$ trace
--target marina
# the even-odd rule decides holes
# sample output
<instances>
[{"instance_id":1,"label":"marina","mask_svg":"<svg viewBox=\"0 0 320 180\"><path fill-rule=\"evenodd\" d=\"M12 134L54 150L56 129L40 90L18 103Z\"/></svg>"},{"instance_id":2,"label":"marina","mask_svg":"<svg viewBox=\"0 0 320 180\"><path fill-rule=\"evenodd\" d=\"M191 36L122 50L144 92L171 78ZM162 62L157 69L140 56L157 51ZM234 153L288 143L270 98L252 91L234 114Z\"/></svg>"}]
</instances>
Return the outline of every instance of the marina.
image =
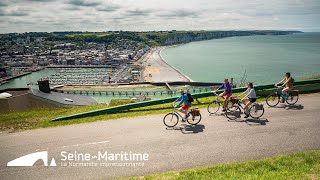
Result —
<instances>
[{"instance_id":1,"label":"marina","mask_svg":"<svg viewBox=\"0 0 320 180\"><path fill-rule=\"evenodd\" d=\"M85 68L57 68L56 71L58 72L42 79L46 79L49 80L50 85L65 85L63 84L72 85L79 85L100 84L104 84L109 83L109 77L111 77L112 71L112 69L100 68L91 69Z\"/></svg>"},{"instance_id":2,"label":"marina","mask_svg":"<svg viewBox=\"0 0 320 180\"><path fill-rule=\"evenodd\" d=\"M133 76L131 72L130 74L130 67L125 65L124 65L117 68L56 68L54 69L58 72L53 74L47 77L41 79L44 80L49 80L50 85L98 85L114 83L127 82L132 82L133 80Z\"/></svg>"},{"instance_id":3,"label":"marina","mask_svg":"<svg viewBox=\"0 0 320 180\"><path fill-rule=\"evenodd\" d=\"M4 80L0 82L0 89L17 88L37 87L37 81L42 80L49 80L51 86L62 85L104 85L112 83L127 83L131 82L136 79L138 79L136 75L131 72L137 68L134 66L124 66L126 65L115 68L62 68L51 68L49 67L42 70L36 72L28 73L22 75L18 77L12 78L8 80Z\"/></svg>"}]
</instances>

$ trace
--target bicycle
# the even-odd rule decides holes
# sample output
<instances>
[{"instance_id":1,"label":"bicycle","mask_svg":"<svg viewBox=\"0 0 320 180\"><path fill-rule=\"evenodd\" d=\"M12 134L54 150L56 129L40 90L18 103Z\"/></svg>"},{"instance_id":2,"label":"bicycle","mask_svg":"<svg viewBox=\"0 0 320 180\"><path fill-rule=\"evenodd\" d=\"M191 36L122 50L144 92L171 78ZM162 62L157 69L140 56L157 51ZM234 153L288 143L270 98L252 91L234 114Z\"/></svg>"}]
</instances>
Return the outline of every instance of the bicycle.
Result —
<instances>
[{"instance_id":1,"label":"bicycle","mask_svg":"<svg viewBox=\"0 0 320 180\"><path fill-rule=\"evenodd\" d=\"M198 110L196 114L195 111L195 109L190 109L192 110L188 111L188 115L187 118L182 117L177 111L177 107L176 109L174 104L173 107L174 108L172 113L169 113L165 115L163 120L164 124L168 127L173 127L177 125L179 121L179 116L182 120L183 121L187 121L190 125L194 125L198 124L201 120L201 115L199 111ZM190 118L191 116L191 120Z\"/></svg>"},{"instance_id":2,"label":"bicycle","mask_svg":"<svg viewBox=\"0 0 320 180\"><path fill-rule=\"evenodd\" d=\"M283 87L276 86L278 89L274 92L268 95L266 99L266 102L270 107L274 107L279 104L280 100L280 96L282 98L282 102L286 101L287 104L292 105L293 105L298 101L299 97L299 91L297 90L290 90L288 93L288 95L284 95L281 90L282 88Z\"/></svg>"},{"instance_id":3,"label":"bicycle","mask_svg":"<svg viewBox=\"0 0 320 180\"><path fill-rule=\"evenodd\" d=\"M226 114L225 112L226 117L230 120L234 120L241 117L242 110L244 112L245 112L244 108L242 105L243 103L238 99L240 98L231 98L231 100L229 100L235 104L231 105L233 106L233 108L227 109ZM259 119L264 113L264 108L262 104L254 103L252 103L250 108L249 106L249 116L255 119Z\"/></svg>"},{"instance_id":4,"label":"bicycle","mask_svg":"<svg viewBox=\"0 0 320 180\"><path fill-rule=\"evenodd\" d=\"M222 97L220 97L214 90L213 92L216 96L215 100L214 100L210 103L208 105L207 110L210 114L214 114L217 113L221 106L221 103L223 106L223 101ZM233 104L229 104L231 103L229 99L227 102L227 107L226 107L227 109L231 108Z\"/></svg>"}]
</instances>

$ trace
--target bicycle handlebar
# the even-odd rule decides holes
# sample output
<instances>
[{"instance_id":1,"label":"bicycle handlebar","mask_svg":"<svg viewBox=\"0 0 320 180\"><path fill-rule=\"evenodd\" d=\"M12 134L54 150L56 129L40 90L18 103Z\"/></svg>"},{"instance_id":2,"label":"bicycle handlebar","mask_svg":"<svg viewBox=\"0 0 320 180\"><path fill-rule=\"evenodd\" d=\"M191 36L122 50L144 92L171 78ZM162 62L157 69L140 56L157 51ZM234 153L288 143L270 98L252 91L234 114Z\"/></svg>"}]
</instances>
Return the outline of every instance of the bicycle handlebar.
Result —
<instances>
[{"instance_id":1,"label":"bicycle handlebar","mask_svg":"<svg viewBox=\"0 0 320 180\"><path fill-rule=\"evenodd\" d=\"M211 92L217 96L220 96L215 92L217 91L213 91Z\"/></svg>"},{"instance_id":2,"label":"bicycle handlebar","mask_svg":"<svg viewBox=\"0 0 320 180\"><path fill-rule=\"evenodd\" d=\"M175 102L172 103L173 109L177 109L176 104L175 106Z\"/></svg>"}]
</instances>

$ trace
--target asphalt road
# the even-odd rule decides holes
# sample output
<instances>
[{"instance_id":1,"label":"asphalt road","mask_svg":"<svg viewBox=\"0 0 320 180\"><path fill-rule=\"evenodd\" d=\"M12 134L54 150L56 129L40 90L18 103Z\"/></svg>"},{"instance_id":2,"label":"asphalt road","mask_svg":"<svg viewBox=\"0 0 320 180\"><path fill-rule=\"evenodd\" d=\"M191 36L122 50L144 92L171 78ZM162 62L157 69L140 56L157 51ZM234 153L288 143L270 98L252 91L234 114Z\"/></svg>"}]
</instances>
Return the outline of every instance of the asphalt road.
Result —
<instances>
[{"instance_id":1,"label":"asphalt road","mask_svg":"<svg viewBox=\"0 0 320 180\"><path fill-rule=\"evenodd\" d=\"M258 159L296 151L320 149L320 93L301 97L297 105L289 107L273 108L267 108L264 117L260 122L251 120L247 122L235 121L229 121L223 116L209 116L205 109L201 110L204 119L195 128L180 122L175 129L166 129L162 121L163 115L157 115L75 125L26 131L17 133L0 133L0 179L108 179L119 177L139 176L141 175L224 163ZM100 162L96 167L62 167L60 162L83 162L74 160L62 161L63 157L60 153L64 151L70 153L89 153L91 157L99 152L117 153L124 152L145 153L149 155L148 160L143 162L144 166L136 167L128 166L124 167L114 166L105 167L99 164L111 161L93 159L84 162ZM27 154L47 150L50 160L55 157L56 167L45 167L41 161L37 161L33 167L6 167L7 162ZM120 162L134 162L132 161L116 161Z\"/></svg>"}]
</instances>

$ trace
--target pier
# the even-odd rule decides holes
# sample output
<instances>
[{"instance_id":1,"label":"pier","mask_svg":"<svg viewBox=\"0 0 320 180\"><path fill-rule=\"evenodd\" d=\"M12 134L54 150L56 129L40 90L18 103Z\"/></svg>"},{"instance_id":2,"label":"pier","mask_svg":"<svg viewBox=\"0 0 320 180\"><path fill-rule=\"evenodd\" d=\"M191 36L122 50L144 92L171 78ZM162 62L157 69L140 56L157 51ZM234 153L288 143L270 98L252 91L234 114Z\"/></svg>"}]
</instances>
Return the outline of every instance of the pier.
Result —
<instances>
[{"instance_id":1,"label":"pier","mask_svg":"<svg viewBox=\"0 0 320 180\"><path fill-rule=\"evenodd\" d=\"M125 97L132 96L171 96L180 94L180 89L165 90L151 91L104 91L99 91L79 90L58 90L56 89L52 91L54 91L60 93L71 94L88 95L92 95L111 96L127 96ZM207 92L212 91L212 87L193 87L189 88L185 88L185 91L192 93L196 93Z\"/></svg>"},{"instance_id":2,"label":"pier","mask_svg":"<svg viewBox=\"0 0 320 180\"><path fill-rule=\"evenodd\" d=\"M33 73L31 72L25 72L23 73L22 73L18 75L8 77L0 79L4 82L5 81L7 81L17 78L27 75Z\"/></svg>"},{"instance_id":3,"label":"pier","mask_svg":"<svg viewBox=\"0 0 320 180\"><path fill-rule=\"evenodd\" d=\"M69 88L68 90L60 89L64 87L63 85L52 87L52 91L60 93L69 94L89 95L110 96L122 96L126 97L143 96L174 96L180 94L180 89L182 88L186 91L191 93L191 94L195 93L210 92L222 83L193 82L187 82L181 81L183 82L150 82L128 83L121 83L106 85L106 87L119 86L123 85L125 86L150 85L154 86L163 87L163 88L155 90L146 86L144 90L135 90L131 88L127 88L132 90L90 90L97 85L93 85L86 89L73 90ZM76 85L64 85L67 86L78 86ZM178 87L172 87L174 86L180 86Z\"/></svg>"}]
</instances>

